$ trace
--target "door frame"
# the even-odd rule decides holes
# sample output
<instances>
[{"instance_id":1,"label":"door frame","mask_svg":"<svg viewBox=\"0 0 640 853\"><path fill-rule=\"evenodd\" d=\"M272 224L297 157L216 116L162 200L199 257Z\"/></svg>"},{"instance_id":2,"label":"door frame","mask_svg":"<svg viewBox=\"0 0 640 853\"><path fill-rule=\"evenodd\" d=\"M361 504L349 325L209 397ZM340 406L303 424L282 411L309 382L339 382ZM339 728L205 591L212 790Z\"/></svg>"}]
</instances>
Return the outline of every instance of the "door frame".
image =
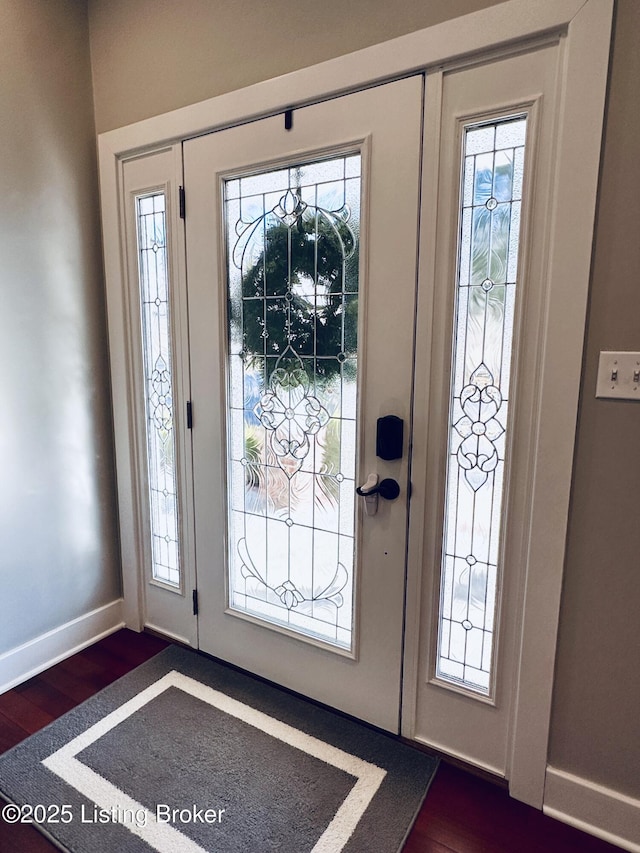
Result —
<instances>
[{"instance_id":1,"label":"door frame","mask_svg":"<svg viewBox=\"0 0 640 853\"><path fill-rule=\"evenodd\" d=\"M441 89L437 83L441 69L503 55L537 38L559 33L564 57L555 183L549 219L562 225L562 234L553 228L549 245L549 295L545 346L540 366L540 403L535 439L537 455L528 523L530 535L525 555L522 628L519 640L516 692L511 723L510 791L513 796L539 808L543 801L553 682L583 348L613 8L613 0L511 0L344 56L99 135L98 145L112 388L125 621L134 631L143 628L142 556L144 552L143 494L136 454L139 445L132 366L134 337L128 293L124 216L123 162L168 148L176 151L173 192L177 193L180 142L188 137L256 119L426 70L428 76L426 115L437 115ZM436 197L434 164L426 162L423 191ZM427 217L421 224L420 244L429 245L434 224ZM423 252L418 273L423 280L433 273ZM407 581L415 586L419 566L414 565ZM427 153L436 125L427 128Z\"/></svg>"}]
</instances>

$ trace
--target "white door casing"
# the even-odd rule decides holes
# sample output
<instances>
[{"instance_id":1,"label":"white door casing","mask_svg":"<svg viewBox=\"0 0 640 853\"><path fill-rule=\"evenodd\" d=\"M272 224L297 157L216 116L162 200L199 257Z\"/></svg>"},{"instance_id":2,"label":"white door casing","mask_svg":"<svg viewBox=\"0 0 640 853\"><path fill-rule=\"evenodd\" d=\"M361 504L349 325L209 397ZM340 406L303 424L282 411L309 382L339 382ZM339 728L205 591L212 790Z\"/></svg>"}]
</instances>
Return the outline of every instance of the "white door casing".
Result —
<instances>
[{"instance_id":1,"label":"white door casing","mask_svg":"<svg viewBox=\"0 0 640 853\"><path fill-rule=\"evenodd\" d=\"M408 466L407 457L389 463L375 457L376 418L393 413L408 422L411 396L419 173L423 78L418 76L294 111L289 131L281 115L186 142L184 146L187 255L192 373L194 485L201 649L388 730L398 732L402 648ZM237 550L238 544L228 539L226 436L230 426L226 411L227 392L226 269L221 178L313 161L342 152L361 151L363 162L362 225L360 231L360 260L358 364L359 405L357 478L350 491L372 472L400 481L402 492L395 502L380 501L377 515L365 516L361 500L357 502L355 590L355 640L352 653L331 650L311 638L301 639L228 606L227 549ZM289 537L309 529L291 511ZM284 524L275 510L266 510L271 529ZM259 564L262 543L250 557ZM241 542L251 550L251 537ZM275 478L277 466L266 475ZM293 477L311 477L302 471Z\"/></svg>"},{"instance_id":2,"label":"white door casing","mask_svg":"<svg viewBox=\"0 0 640 853\"><path fill-rule=\"evenodd\" d=\"M512 795L536 806L542 804L558 618L581 363L612 10L612 0L510 0L506 3L328 62L99 136L101 186L124 593L127 624L137 629L144 624L142 568L145 518L141 515L139 449L136 445L136 411L132 332L124 228L126 197L122 179L124 163L169 148L175 155L167 176L174 199L180 175L177 154L182 139L297 107L417 71L427 70L422 245L420 268L421 290L432 288L434 257L423 249L434 241L439 161L428 155L439 152L441 75L463 64L482 64L482 56L493 59L544 34L560 33L561 55L554 122L555 152L553 181L546 208L548 241L545 260L548 286L542 313L544 346L537 364L537 411L530 450L533 459L527 541L523 543L522 620L514 644L514 685L506 768ZM432 352L419 341L418 360L427 365ZM422 298L420 326L433 310ZM414 451L414 460L419 468L427 462ZM415 576L410 587L410 602L416 589ZM173 226L179 230L175 204ZM432 214L426 216L430 194Z\"/></svg>"}]
</instances>

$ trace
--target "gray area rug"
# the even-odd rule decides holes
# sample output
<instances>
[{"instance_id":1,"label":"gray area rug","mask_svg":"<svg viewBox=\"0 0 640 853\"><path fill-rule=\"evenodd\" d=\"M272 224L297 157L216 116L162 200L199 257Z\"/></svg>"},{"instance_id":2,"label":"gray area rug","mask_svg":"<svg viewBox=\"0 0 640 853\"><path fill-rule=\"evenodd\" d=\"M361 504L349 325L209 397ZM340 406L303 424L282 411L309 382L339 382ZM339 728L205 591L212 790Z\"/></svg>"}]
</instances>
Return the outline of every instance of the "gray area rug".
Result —
<instances>
[{"instance_id":1,"label":"gray area rug","mask_svg":"<svg viewBox=\"0 0 640 853\"><path fill-rule=\"evenodd\" d=\"M401 849L435 773L437 761L391 737L333 713L178 646L171 647L0 757L0 792L12 805L4 818L31 816L58 847L72 853L150 853L262 853L268 851L283 853L395 853Z\"/></svg>"}]
</instances>

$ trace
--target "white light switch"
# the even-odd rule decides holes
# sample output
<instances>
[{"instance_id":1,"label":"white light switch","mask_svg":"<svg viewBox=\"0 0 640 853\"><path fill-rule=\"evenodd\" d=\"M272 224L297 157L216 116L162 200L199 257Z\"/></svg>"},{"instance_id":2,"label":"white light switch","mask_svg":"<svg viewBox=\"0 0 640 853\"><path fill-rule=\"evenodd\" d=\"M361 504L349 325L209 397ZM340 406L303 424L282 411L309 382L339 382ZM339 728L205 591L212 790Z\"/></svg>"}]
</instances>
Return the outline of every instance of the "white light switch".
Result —
<instances>
[{"instance_id":1,"label":"white light switch","mask_svg":"<svg viewBox=\"0 0 640 853\"><path fill-rule=\"evenodd\" d=\"M601 398L640 400L640 352L605 352L600 353L596 392L596 397Z\"/></svg>"}]
</instances>

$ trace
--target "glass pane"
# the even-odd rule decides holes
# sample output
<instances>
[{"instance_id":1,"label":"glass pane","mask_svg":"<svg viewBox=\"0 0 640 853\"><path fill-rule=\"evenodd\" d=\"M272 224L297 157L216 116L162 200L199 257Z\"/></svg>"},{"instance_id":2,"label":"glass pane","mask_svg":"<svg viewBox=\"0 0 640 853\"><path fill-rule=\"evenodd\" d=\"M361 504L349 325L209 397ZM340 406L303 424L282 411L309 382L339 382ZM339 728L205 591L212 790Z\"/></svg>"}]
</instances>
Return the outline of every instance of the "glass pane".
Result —
<instances>
[{"instance_id":1,"label":"glass pane","mask_svg":"<svg viewBox=\"0 0 640 853\"><path fill-rule=\"evenodd\" d=\"M227 239L229 322L228 457L229 507L229 603L232 608L344 649L352 649L354 565L358 300L358 247L360 212L360 154L351 154L226 181L224 197Z\"/></svg>"},{"instance_id":2,"label":"glass pane","mask_svg":"<svg viewBox=\"0 0 640 853\"><path fill-rule=\"evenodd\" d=\"M152 578L179 588L180 582L176 470L170 325L170 315L165 203L164 192L136 198L140 294L144 371L149 500L151 519L152 561Z\"/></svg>"},{"instance_id":3,"label":"glass pane","mask_svg":"<svg viewBox=\"0 0 640 853\"><path fill-rule=\"evenodd\" d=\"M437 676L485 695L490 692L501 520L510 371L513 345L513 330L526 117L518 116L488 124L466 126L464 137L456 306L449 431L437 665Z\"/></svg>"}]
</instances>

